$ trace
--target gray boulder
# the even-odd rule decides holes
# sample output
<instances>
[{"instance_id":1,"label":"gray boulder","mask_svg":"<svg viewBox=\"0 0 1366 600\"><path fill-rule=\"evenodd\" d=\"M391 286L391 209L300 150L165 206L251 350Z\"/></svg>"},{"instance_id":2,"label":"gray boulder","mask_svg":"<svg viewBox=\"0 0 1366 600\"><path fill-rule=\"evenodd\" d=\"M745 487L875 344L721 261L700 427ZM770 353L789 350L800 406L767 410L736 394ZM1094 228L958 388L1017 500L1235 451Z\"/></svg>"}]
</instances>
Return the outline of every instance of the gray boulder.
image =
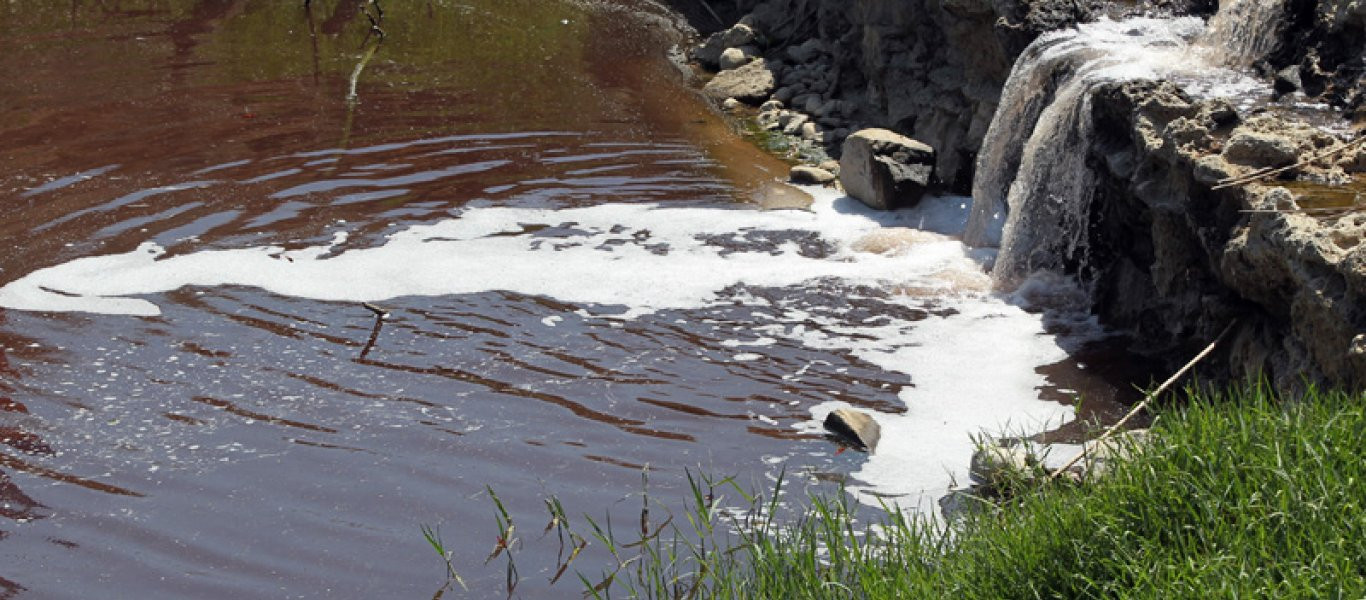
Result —
<instances>
[{"instance_id":1,"label":"gray boulder","mask_svg":"<svg viewBox=\"0 0 1366 600\"><path fill-rule=\"evenodd\" d=\"M848 136L843 143L840 164L840 181L847 193L870 207L883 210L913 206L919 202L931 182L934 172L935 150L926 144L885 129L863 129Z\"/></svg>"},{"instance_id":2,"label":"gray boulder","mask_svg":"<svg viewBox=\"0 0 1366 600\"><path fill-rule=\"evenodd\" d=\"M738 24L729 29L717 32L708 37L704 42L693 50L693 58L706 67L712 69L718 69L724 51L731 48L749 45L755 40L755 32L750 26L743 24Z\"/></svg>"},{"instance_id":3,"label":"gray boulder","mask_svg":"<svg viewBox=\"0 0 1366 600\"><path fill-rule=\"evenodd\" d=\"M768 99L775 86L775 79L761 57L738 68L720 72L703 87L703 93L709 97L719 101L732 97L751 104L757 104Z\"/></svg>"}]
</instances>

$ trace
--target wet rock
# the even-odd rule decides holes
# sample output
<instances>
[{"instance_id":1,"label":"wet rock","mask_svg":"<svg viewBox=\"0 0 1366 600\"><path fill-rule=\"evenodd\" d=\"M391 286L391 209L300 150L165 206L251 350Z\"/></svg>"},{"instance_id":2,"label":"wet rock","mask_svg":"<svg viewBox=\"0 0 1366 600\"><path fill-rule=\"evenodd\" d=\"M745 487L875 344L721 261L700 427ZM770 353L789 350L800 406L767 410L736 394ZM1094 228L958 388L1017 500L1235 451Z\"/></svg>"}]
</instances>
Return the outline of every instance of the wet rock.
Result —
<instances>
[{"instance_id":1,"label":"wet rock","mask_svg":"<svg viewBox=\"0 0 1366 600\"><path fill-rule=\"evenodd\" d=\"M822 185L834 181L836 177L832 172L816 167L801 165L790 168L789 177L794 183L809 184L815 184Z\"/></svg>"},{"instance_id":2,"label":"wet rock","mask_svg":"<svg viewBox=\"0 0 1366 600\"><path fill-rule=\"evenodd\" d=\"M703 94L717 100L733 97L744 102L757 104L767 99L774 88L774 78L771 72L766 69L765 61L761 57L738 68L720 72L703 87Z\"/></svg>"},{"instance_id":3,"label":"wet rock","mask_svg":"<svg viewBox=\"0 0 1366 600\"><path fill-rule=\"evenodd\" d=\"M1303 87L1299 65L1293 65L1280 70L1276 74L1273 83L1273 87L1276 92L1283 94L1298 91Z\"/></svg>"},{"instance_id":4,"label":"wet rock","mask_svg":"<svg viewBox=\"0 0 1366 600\"><path fill-rule=\"evenodd\" d=\"M880 427L867 413L853 409L845 408L835 410L828 414L824 422L824 428L840 441L861 450L869 452L874 452L880 439Z\"/></svg>"},{"instance_id":5,"label":"wet rock","mask_svg":"<svg viewBox=\"0 0 1366 600\"><path fill-rule=\"evenodd\" d=\"M870 207L883 210L912 206L919 202L930 184L934 173L935 151L929 145L884 129L864 129L850 135L843 143L840 164L840 181L847 193Z\"/></svg>"},{"instance_id":6,"label":"wet rock","mask_svg":"<svg viewBox=\"0 0 1366 600\"><path fill-rule=\"evenodd\" d=\"M771 111L775 112L783 109L784 107L783 102L776 100L768 100L759 106L760 111Z\"/></svg>"},{"instance_id":7,"label":"wet rock","mask_svg":"<svg viewBox=\"0 0 1366 600\"><path fill-rule=\"evenodd\" d=\"M791 86L786 86L778 89L773 93L772 100L785 104L791 100L796 95L796 91Z\"/></svg>"}]
</instances>

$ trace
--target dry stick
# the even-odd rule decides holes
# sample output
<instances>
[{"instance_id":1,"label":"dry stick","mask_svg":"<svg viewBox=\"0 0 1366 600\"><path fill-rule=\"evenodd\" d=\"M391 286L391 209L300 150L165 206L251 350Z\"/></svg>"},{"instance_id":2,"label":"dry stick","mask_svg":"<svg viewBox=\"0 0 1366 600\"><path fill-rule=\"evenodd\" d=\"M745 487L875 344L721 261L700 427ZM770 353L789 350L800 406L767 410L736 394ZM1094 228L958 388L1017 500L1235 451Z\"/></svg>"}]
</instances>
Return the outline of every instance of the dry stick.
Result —
<instances>
[{"instance_id":1,"label":"dry stick","mask_svg":"<svg viewBox=\"0 0 1366 600\"><path fill-rule=\"evenodd\" d=\"M1165 391L1198 363L1209 355L1222 340L1230 333L1237 322L1236 318L1229 323L1215 339L1198 354L1130 410L1126 415L1108 429L1092 443L1097 445L1110 437L1153 400ZM1050 476L1050 480L1056 479L1082 459L1089 452L1083 443L1082 450L1061 467L1055 470Z\"/></svg>"},{"instance_id":2,"label":"dry stick","mask_svg":"<svg viewBox=\"0 0 1366 600\"><path fill-rule=\"evenodd\" d=\"M1282 173L1289 170L1305 166L1315 161L1338 154L1346 150L1363 144L1366 140L1366 134L1355 140L1333 149L1308 158L1296 163L1278 168L1266 168L1241 176L1226 179L1211 188L1212 191L1243 184Z\"/></svg>"}]
</instances>

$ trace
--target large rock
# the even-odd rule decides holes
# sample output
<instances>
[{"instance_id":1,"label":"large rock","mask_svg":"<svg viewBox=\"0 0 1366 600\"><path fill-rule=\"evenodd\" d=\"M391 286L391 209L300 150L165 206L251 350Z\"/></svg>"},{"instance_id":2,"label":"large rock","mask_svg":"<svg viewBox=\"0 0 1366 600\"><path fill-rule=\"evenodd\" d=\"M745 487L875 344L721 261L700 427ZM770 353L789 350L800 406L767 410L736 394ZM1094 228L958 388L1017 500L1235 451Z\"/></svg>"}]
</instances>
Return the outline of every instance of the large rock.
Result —
<instances>
[{"instance_id":1,"label":"large rock","mask_svg":"<svg viewBox=\"0 0 1366 600\"><path fill-rule=\"evenodd\" d=\"M864 129L850 135L843 144L840 166L840 181L847 193L870 207L883 210L912 206L919 202L931 182L934 173L935 151L928 145L885 129Z\"/></svg>"},{"instance_id":2,"label":"large rock","mask_svg":"<svg viewBox=\"0 0 1366 600\"><path fill-rule=\"evenodd\" d=\"M738 68L720 72L704 86L703 93L709 97L719 101L732 97L748 103L755 104L765 101L774 89L775 81L773 73L768 70L765 61L760 57Z\"/></svg>"},{"instance_id":3,"label":"large rock","mask_svg":"<svg viewBox=\"0 0 1366 600\"><path fill-rule=\"evenodd\" d=\"M1253 131L1239 131L1229 139L1222 154L1227 162L1258 168L1286 166L1295 162L1299 156L1299 150L1293 141L1285 136L1267 132Z\"/></svg>"},{"instance_id":4,"label":"large rock","mask_svg":"<svg viewBox=\"0 0 1366 600\"><path fill-rule=\"evenodd\" d=\"M867 414L861 411L847 408L842 408L835 410L828 414L824 422L824 427L837 439L841 442L868 452L874 452L880 440L880 426Z\"/></svg>"},{"instance_id":5,"label":"large rock","mask_svg":"<svg viewBox=\"0 0 1366 600\"><path fill-rule=\"evenodd\" d=\"M1236 318L1237 326L1215 354L1201 364L1204 380L1265 378L1290 393L1309 383L1336 385L1355 391L1366 389L1366 355L1356 351L1355 338L1366 331L1366 213L1355 211L1311 216L1294 211L1343 188L1302 184L1290 191L1273 179L1213 191L1218 182L1256 167L1292 163L1343 145L1343 141L1283 114L1254 116L1234 125L1212 101L1190 98L1184 107L1154 100L1176 94L1175 84L1138 81L1105 85L1091 101L1096 121L1090 164L1121 150L1133 153L1139 167L1119 174L1102 168L1086 212L1094 216L1083 240L1088 252L1073 271L1093 293L1092 310L1110 327L1131 332L1136 350L1170 362L1173 369ZM1297 167L1298 176L1329 178L1342 169L1331 158ZM1204 140L1190 139L1191 129L1173 126L1188 120L1204 122Z\"/></svg>"}]
</instances>

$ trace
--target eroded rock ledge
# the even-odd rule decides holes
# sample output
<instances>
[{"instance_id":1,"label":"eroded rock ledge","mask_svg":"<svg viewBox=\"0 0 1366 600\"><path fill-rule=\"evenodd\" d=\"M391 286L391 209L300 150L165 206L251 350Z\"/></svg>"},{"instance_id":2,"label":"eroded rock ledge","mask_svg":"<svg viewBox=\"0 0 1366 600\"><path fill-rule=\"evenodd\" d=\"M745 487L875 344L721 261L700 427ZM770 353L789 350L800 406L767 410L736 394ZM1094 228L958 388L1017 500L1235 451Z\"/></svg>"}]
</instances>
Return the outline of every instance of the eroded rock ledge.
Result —
<instances>
[{"instance_id":1,"label":"eroded rock ledge","mask_svg":"<svg viewBox=\"0 0 1366 600\"><path fill-rule=\"evenodd\" d=\"M1283 390L1320 380L1366 390L1366 214L1360 209L1324 214L1306 213L1329 195L1364 188L1366 156L1358 149L1282 174L1279 178L1215 190L1218 181L1263 167L1290 164L1344 143L1352 132L1332 136L1287 116L1240 114L1226 103L1194 100L1167 82L1132 82L1103 88L1092 106L1098 132L1085 163L1098 174L1099 188L1089 208L1088 254L1063 266L1094 289L1094 309L1108 325L1134 332L1141 351L1156 356L1183 357L1237 317L1240 325L1209 377L1271 376ZM1014 60L1040 33L1102 16L1137 12L1210 15L1218 8L1215 0L1115 2L1063 0L740 0L718 3L748 30L743 40L714 37L703 61L716 70L756 64L772 77L767 119L837 156L845 134L867 127L882 127L930 144L935 150L937 185L963 193L970 188L975 158ZM1366 102L1361 75L1366 63L1366 3L1355 0L1287 0L1271 51L1252 68L1283 91L1332 105L1336 121L1362 131ZM738 44L721 65L729 41ZM714 23L724 33L735 21ZM757 105L767 100L756 95L745 99Z\"/></svg>"},{"instance_id":2,"label":"eroded rock ledge","mask_svg":"<svg viewBox=\"0 0 1366 600\"><path fill-rule=\"evenodd\" d=\"M1074 266L1080 276L1093 283L1095 309L1110 325L1135 331L1149 353L1165 352L1210 338L1235 317L1241 322L1224 356L1226 373L1236 378L1267 374L1280 387L1293 390L1308 381L1328 381L1366 390L1366 210L1348 210L1328 195L1352 189L1327 185L1363 181L1366 151L1289 117L1259 116L1243 119L1221 100L1195 101L1170 83L1144 81L1110 85L1096 96L1094 107L1098 135L1088 160L1102 175L1092 208L1088 263ZM1284 173L1298 180L1293 193L1275 180L1214 190L1219 181L1266 167L1291 164L1341 148L1345 150ZM1308 206L1339 205L1308 212Z\"/></svg>"}]
</instances>

